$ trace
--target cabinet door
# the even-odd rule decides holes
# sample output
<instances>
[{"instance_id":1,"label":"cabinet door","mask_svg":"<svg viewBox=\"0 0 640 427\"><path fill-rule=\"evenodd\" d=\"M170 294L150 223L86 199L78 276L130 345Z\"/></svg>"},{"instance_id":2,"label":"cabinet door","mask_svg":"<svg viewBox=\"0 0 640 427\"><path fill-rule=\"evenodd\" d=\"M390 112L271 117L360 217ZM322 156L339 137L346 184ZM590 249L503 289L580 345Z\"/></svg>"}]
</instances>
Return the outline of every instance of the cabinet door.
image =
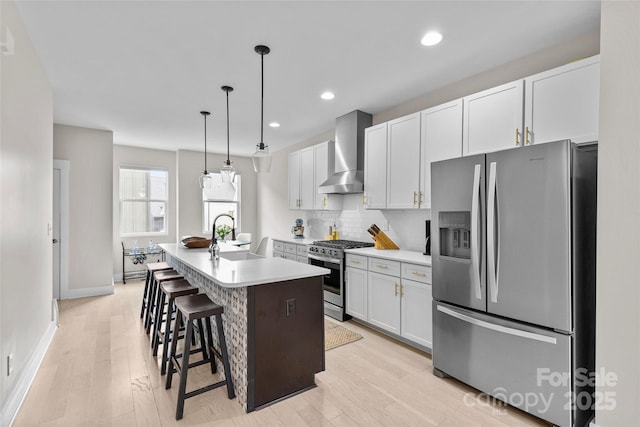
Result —
<instances>
[{"instance_id":1,"label":"cabinet door","mask_svg":"<svg viewBox=\"0 0 640 427\"><path fill-rule=\"evenodd\" d=\"M373 272L368 272L368 314L370 323L395 334L400 335L400 278Z\"/></svg>"},{"instance_id":2,"label":"cabinet door","mask_svg":"<svg viewBox=\"0 0 640 427\"><path fill-rule=\"evenodd\" d=\"M300 150L300 197L299 208L302 209L309 210L313 209L313 206L317 189L314 183L314 151L313 146L302 150Z\"/></svg>"},{"instance_id":3,"label":"cabinet door","mask_svg":"<svg viewBox=\"0 0 640 427\"><path fill-rule=\"evenodd\" d=\"M594 141L598 139L599 125L599 92L600 68L599 55L594 57L562 66L530 77L525 80L525 145L554 141L562 139L570 139L577 143Z\"/></svg>"},{"instance_id":4,"label":"cabinet door","mask_svg":"<svg viewBox=\"0 0 640 427\"><path fill-rule=\"evenodd\" d=\"M422 283L410 280L403 280L401 290L401 336L409 340L431 349L432 347L432 288L430 284Z\"/></svg>"},{"instance_id":5,"label":"cabinet door","mask_svg":"<svg viewBox=\"0 0 640 427\"><path fill-rule=\"evenodd\" d=\"M443 160L462 156L463 99L459 99L454 101L425 110L421 112L422 149L422 190L423 196L420 207L431 209L431 162Z\"/></svg>"},{"instance_id":6,"label":"cabinet door","mask_svg":"<svg viewBox=\"0 0 640 427\"><path fill-rule=\"evenodd\" d=\"M386 207L392 209L419 208L420 166L420 113L416 113L393 120L388 123L387 156L387 186Z\"/></svg>"},{"instance_id":7,"label":"cabinet door","mask_svg":"<svg viewBox=\"0 0 640 427\"><path fill-rule=\"evenodd\" d=\"M314 146L314 170L315 180L314 189L315 193L314 204L314 209L319 210L341 210L343 196L339 194L322 194L317 191L318 187L324 182L334 173L335 167L335 154L334 141L328 141Z\"/></svg>"},{"instance_id":8,"label":"cabinet door","mask_svg":"<svg viewBox=\"0 0 640 427\"><path fill-rule=\"evenodd\" d=\"M367 271L355 268L347 267L346 270L346 313L361 320L367 321Z\"/></svg>"},{"instance_id":9,"label":"cabinet door","mask_svg":"<svg viewBox=\"0 0 640 427\"><path fill-rule=\"evenodd\" d=\"M296 151L289 154L288 159L288 182L289 186L288 191L289 209L299 209L300 191L300 151Z\"/></svg>"},{"instance_id":10,"label":"cabinet door","mask_svg":"<svg viewBox=\"0 0 640 427\"><path fill-rule=\"evenodd\" d=\"M463 156L496 151L507 148L522 146L523 102L524 83L521 79L514 82L502 85L464 98L463 142Z\"/></svg>"},{"instance_id":11,"label":"cabinet door","mask_svg":"<svg viewBox=\"0 0 640 427\"><path fill-rule=\"evenodd\" d=\"M379 209L386 207L386 196L387 190L386 185L387 163L387 122L365 129L365 159L364 182L364 200L365 208Z\"/></svg>"}]
</instances>

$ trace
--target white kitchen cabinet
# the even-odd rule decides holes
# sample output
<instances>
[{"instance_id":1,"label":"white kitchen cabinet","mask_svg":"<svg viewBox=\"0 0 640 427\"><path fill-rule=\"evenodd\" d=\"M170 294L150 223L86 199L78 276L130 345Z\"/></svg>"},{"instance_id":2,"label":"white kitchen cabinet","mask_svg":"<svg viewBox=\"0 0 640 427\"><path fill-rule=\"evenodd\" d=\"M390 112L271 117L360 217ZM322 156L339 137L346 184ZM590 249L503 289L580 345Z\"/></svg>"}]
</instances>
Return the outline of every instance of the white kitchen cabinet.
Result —
<instances>
[{"instance_id":1,"label":"white kitchen cabinet","mask_svg":"<svg viewBox=\"0 0 640 427\"><path fill-rule=\"evenodd\" d=\"M420 162L421 142L420 113L415 113L388 122L387 137L387 175L386 209L405 209L418 208L422 190L420 186Z\"/></svg>"},{"instance_id":2,"label":"white kitchen cabinet","mask_svg":"<svg viewBox=\"0 0 640 427\"><path fill-rule=\"evenodd\" d=\"M463 99L459 99L421 111L421 143L423 148L421 153L422 157L421 175L423 198L421 202L421 207L431 209L431 162L445 160L462 156Z\"/></svg>"},{"instance_id":3,"label":"white kitchen cabinet","mask_svg":"<svg viewBox=\"0 0 640 427\"><path fill-rule=\"evenodd\" d=\"M288 166L289 190L289 209L313 209L313 206L317 190L314 186L314 151L312 146L304 149L290 153Z\"/></svg>"},{"instance_id":4,"label":"white kitchen cabinet","mask_svg":"<svg viewBox=\"0 0 640 427\"><path fill-rule=\"evenodd\" d=\"M273 240L273 257L279 257L302 263L307 263L307 246L304 244L298 244L286 241L277 240Z\"/></svg>"},{"instance_id":5,"label":"white kitchen cabinet","mask_svg":"<svg viewBox=\"0 0 640 427\"><path fill-rule=\"evenodd\" d=\"M386 208L387 180L387 122L364 129L365 131L365 149L364 184L363 203L365 208L376 209Z\"/></svg>"},{"instance_id":6,"label":"white kitchen cabinet","mask_svg":"<svg viewBox=\"0 0 640 427\"><path fill-rule=\"evenodd\" d=\"M600 57L596 56L575 62L525 78L525 113L524 118L525 130L524 141L525 145L548 142L564 139L570 139L577 143L597 141L599 132L599 103Z\"/></svg>"},{"instance_id":7,"label":"white kitchen cabinet","mask_svg":"<svg viewBox=\"0 0 640 427\"><path fill-rule=\"evenodd\" d=\"M392 276L371 271L369 271L367 276L368 284L368 303L367 307L368 311L368 321L373 325L397 335L400 335L400 310L401 306L400 301L400 278L396 276Z\"/></svg>"},{"instance_id":8,"label":"white kitchen cabinet","mask_svg":"<svg viewBox=\"0 0 640 427\"><path fill-rule=\"evenodd\" d=\"M339 194L323 194L318 192L318 187L328 179L335 172L335 145L334 141L326 141L326 142L314 145L314 184L315 194L313 208L317 210L341 210L343 205L343 196Z\"/></svg>"},{"instance_id":9,"label":"white kitchen cabinet","mask_svg":"<svg viewBox=\"0 0 640 427\"><path fill-rule=\"evenodd\" d=\"M463 156L490 152L520 146L522 142L523 130L522 126L523 118L524 80L518 80L513 82L498 86L463 98Z\"/></svg>"},{"instance_id":10,"label":"white kitchen cabinet","mask_svg":"<svg viewBox=\"0 0 640 427\"><path fill-rule=\"evenodd\" d=\"M367 296L368 292L367 285L367 268L368 260L365 256L350 254L346 254L345 261L346 301L346 313L356 318L366 321L368 320L367 305Z\"/></svg>"},{"instance_id":11,"label":"white kitchen cabinet","mask_svg":"<svg viewBox=\"0 0 640 427\"><path fill-rule=\"evenodd\" d=\"M402 262L401 285L401 337L417 343L428 348L432 348L432 300L431 267Z\"/></svg>"}]
</instances>

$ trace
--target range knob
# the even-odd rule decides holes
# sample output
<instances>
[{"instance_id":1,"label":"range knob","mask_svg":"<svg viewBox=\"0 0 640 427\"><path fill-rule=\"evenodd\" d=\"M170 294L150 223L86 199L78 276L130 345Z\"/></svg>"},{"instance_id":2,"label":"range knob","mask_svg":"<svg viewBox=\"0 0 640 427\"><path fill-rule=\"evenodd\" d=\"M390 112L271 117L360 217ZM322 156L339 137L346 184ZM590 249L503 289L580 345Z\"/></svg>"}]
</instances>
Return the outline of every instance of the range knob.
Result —
<instances>
[{"instance_id":1,"label":"range knob","mask_svg":"<svg viewBox=\"0 0 640 427\"><path fill-rule=\"evenodd\" d=\"M325 253L325 249L324 248L320 250L321 251L319 252L324 254Z\"/></svg>"}]
</instances>

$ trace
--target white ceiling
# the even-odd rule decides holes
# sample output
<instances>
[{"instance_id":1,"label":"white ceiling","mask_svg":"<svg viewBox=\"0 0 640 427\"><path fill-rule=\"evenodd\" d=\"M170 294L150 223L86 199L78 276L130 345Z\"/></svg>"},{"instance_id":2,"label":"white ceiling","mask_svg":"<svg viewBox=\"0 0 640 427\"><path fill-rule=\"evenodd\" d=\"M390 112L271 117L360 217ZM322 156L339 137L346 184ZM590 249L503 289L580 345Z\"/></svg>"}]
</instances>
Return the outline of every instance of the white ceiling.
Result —
<instances>
[{"instance_id":1,"label":"white ceiling","mask_svg":"<svg viewBox=\"0 0 640 427\"><path fill-rule=\"evenodd\" d=\"M264 43L272 49L265 57L265 142L275 151L333 129L336 117L356 109L375 114L437 88L597 28L600 20L600 1L308 1L50 1L18 1L20 12L54 89L54 122L114 131L114 143L152 148L203 150L204 141L201 109L213 113L208 120L208 152L224 152L226 147L226 99L220 87L228 84L236 89L230 94L230 123L231 155L251 155L260 136L260 58L253 46ZM442 44L428 49L418 43L425 32L436 28L445 36ZM325 90L335 91L336 99L324 102L319 96ZM266 125L273 120L282 123L277 130Z\"/></svg>"}]
</instances>

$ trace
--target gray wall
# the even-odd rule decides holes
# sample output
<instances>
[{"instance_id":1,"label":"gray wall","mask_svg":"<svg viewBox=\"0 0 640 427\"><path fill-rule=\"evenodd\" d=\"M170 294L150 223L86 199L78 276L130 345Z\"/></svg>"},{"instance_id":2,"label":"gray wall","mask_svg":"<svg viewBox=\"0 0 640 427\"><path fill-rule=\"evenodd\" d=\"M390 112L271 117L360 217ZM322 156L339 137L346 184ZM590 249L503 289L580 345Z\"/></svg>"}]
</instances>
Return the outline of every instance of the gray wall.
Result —
<instances>
[{"instance_id":1,"label":"gray wall","mask_svg":"<svg viewBox=\"0 0 640 427\"><path fill-rule=\"evenodd\" d=\"M55 124L54 129L53 158L70 161L69 180L69 288L70 296L75 297L113 293L113 284L112 229L113 225L112 194L113 132L107 131Z\"/></svg>"},{"instance_id":2,"label":"gray wall","mask_svg":"<svg viewBox=\"0 0 640 427\"><path fill-rule=\"evenodd\" d=\"M1 24L0 31L3 43L9 30L15 39L15 51L0 55L1 78L0 139L0 364L0 406L2 413L0 424L6 425L16 409L20 398L38 365L38 357L42 355L55 328L51 321L52 293L52 237L49 231L52 221L52 138L53 100L52 89L44 70L24 28L14 3L2 1L0 5ZM9 353L14 353L14 370L11 376L6 375L6 361Z\"/></svg>"},{"instance_id":3,"label":"gray wall","mask_svg":"<svg viewBox=\"0 0 640 427\"><path fill-rule=\"evenodd\" d=\"M597 387L597 399L602 398L602 408L609 406L609 398L616 408L603 409L596 412L596 423L600 426L640 426L640 184L640 2L602 1L600 141L599 145L597 261L597 306L596 361L598 369L618 378L609 385Z\"/></svg>"}]
</instances>

